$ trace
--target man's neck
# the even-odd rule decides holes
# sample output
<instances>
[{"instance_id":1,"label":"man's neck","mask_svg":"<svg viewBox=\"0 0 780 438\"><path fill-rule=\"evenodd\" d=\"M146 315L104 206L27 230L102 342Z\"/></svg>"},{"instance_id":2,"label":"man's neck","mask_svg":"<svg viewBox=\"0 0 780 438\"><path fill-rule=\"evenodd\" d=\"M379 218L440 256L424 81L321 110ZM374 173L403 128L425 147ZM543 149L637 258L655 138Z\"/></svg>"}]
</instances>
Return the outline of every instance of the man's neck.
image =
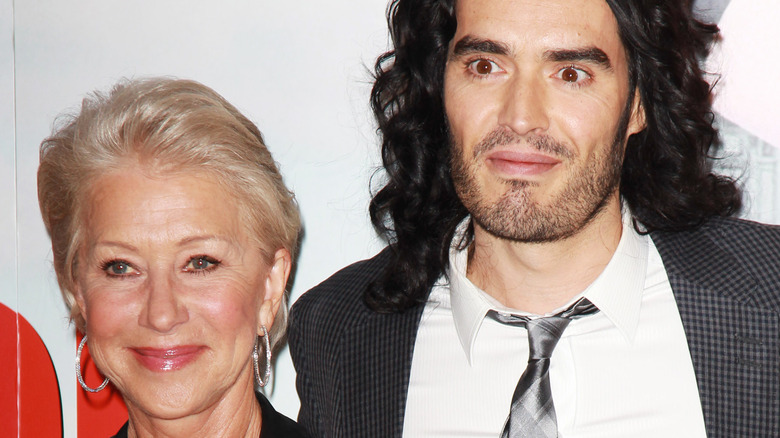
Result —
<instances>
[{"instance_id":1,"label":"man's neck","mask_svg":"<svg viewBox=\"0 0 780 438\"><path fill-rule=\"evenodd\" d=\"M508 307L540 315L550 312L564 305L590 285L606 267L618 246L622 232L622 222L619 200L608 205L586 225L574 235L558 241L543 243L522 243L499 238L491 234L475 223L475 237L468 264L467 276L472 283Z\"/></svg>"}]
</instances>

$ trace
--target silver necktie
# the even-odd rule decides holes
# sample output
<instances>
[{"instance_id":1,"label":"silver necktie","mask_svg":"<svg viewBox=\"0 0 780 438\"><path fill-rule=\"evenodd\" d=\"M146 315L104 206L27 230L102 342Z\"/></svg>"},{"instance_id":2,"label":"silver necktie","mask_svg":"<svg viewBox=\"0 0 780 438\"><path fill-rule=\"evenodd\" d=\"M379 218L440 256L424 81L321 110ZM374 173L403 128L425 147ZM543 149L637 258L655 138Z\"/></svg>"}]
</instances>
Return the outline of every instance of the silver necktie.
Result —
<instances>
[{"instance_id":1,"label":"silver necktie","mask_svg":"<svg viewBox=\"0 0 780 438\"><path fill-rule=\"evenodd\" d=\"M511 325L523 325L528 329L529 349L529 358L527 367L519 380L513 395L510 412L500 438L553 438L558 437L557 421L550 386L549 376L550 358L562 334L572 319L599 312L597 308L588 299L582 298L569 308L553 316L534 319L520 316L508 315L492 312L492 317L503 323Z\"/></svg>"}]
</instances>

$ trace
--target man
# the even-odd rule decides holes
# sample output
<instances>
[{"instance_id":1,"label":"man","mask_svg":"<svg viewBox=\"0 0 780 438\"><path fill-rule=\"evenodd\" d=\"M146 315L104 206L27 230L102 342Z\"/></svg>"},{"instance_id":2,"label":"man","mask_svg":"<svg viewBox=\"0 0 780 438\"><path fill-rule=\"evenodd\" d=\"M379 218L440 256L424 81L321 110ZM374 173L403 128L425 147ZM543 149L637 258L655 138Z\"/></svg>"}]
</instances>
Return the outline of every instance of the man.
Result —
<instances>
[{"instance_id":1,"label":"man","mask_svg":"<svg viewBox=\"0 0 780 438\"><path fill-rule=\"evenodd\" d=\"M752 437L780 435L779 329L780 229L730 218L741 206L735 182L712 173L707 157L718 136L712 125L711 96L698 62L716 36L718 28L695 21L688 0L394 0L389 11L394 50L379 58L372 102L382 135L387 184L372 199L371 218L391 244L375 258L349 266L301 297L292 310L289 336L302 406L298 420L316 436L343 437L455 436L528 437Z\"/></svg>"}]
</instances>

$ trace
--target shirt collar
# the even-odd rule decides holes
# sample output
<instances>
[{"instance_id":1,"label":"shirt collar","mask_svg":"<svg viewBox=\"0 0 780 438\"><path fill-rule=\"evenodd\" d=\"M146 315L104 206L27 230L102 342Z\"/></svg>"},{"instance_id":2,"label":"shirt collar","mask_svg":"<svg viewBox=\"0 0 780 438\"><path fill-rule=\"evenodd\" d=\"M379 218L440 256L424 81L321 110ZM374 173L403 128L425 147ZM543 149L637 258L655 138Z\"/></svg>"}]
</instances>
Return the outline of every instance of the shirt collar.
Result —
<instances>
[{"instance_id":1,"label":"shirt collar","mask_svg":"<svg viewBox=\"0 0 780 438\"><path fill-rule=\"evenodd\" d=\"M568 307L579 298L585 296L605 315L625 337L629 343L634 341L639 322L639 315L647 266L649 241L647 236L638 234L633 226L630 212L624 207L622 235L617 248L605 269L593 283L564 306L550 313L553 314ZM486 314L491 310L517 314L526 314L517 310L508 308L477 287L466 277L468 258L468 249L459 249L459 243L471 220L468 216L458 227L450 247L448 273L452 311L455 327L462 346L470 363L472 358L473 345Z\"/></svg>"}]
</instances>

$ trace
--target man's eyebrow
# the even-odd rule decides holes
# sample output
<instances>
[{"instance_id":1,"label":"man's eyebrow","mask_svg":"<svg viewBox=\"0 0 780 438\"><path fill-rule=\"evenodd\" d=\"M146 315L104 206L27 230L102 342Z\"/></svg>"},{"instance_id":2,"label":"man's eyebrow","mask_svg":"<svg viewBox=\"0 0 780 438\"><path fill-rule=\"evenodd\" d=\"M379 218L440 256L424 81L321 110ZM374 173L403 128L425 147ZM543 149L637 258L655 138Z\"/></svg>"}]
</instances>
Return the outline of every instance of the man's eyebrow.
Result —
<instances>
[{"instance_id":1,"label":"man's eyebrow","mask_svg":"<svg viewBox=\"0 0 780 438\"><path fill-rule=\"evenodd\" d=\"M473 53L487 53L497 55L508 55L510 52L509 48L506 44L492 40L476 38L469 36L465 36L455 44L452 54L455 56L461 56Z\"/></svg>"},{"instance_id":2,"label":"man's eyebrow","mask_svg":"<svg viewBox=\"0 0 780 438\"><path fill-rule=\"evenodd\" d=\"M602 50L596 47L585 47L587 48L573 49L551 50L545 52L544 59L553 62L588 62L596 64L607 70L611 70L612 66L608 55Z\"/></svg>"}]
</instances>

